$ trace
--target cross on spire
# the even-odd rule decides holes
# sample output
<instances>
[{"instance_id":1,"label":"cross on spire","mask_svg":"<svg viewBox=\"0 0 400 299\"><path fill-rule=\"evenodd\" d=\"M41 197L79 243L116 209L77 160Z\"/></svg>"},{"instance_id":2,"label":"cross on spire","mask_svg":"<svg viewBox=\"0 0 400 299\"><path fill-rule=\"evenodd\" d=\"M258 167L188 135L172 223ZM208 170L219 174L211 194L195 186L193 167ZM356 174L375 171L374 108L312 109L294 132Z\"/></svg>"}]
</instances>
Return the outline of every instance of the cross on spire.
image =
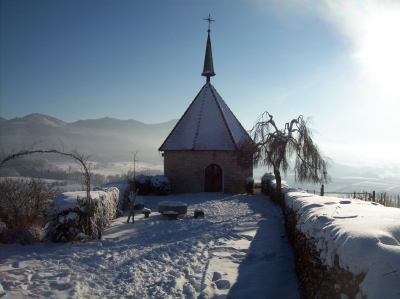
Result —
<instances>
[{"instance_id":1,"label":"cross on spire","mask_svg":"<svg viewBox=\"0 0 400 299\"><path fill-rule=\"evenodd\" d=\"M204 20L208 21L208 32L210 32L210 26L211 22L215 22L215 20L212 20L210 16L210 13L208 17L209 18L204 18Z\"/></svg>"}]
</instances>

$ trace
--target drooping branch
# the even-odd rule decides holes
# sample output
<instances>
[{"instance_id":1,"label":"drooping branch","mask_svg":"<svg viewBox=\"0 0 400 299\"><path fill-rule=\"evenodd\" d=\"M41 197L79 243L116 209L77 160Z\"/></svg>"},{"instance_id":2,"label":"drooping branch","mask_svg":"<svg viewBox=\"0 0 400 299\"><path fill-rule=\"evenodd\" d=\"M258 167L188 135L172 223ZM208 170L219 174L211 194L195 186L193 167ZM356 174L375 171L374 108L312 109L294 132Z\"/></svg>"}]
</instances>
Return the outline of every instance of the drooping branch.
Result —
<instances>
[{"instance_id":1,"label":"drooping branch","mask_svg":"<svg viewBox=\"0 0 400 299\"><path fill-rule=\"evenodd\" d=\"M295 166L294 164L295 179L301 182L325 183L331 180L326 170L330 167L330 162L329 158L323 156L317 145L313 141L312 136L312 132L308 124L309 120L305 121L302 115L286 123L283 130L279 130L271 115L265 111L256 121L256 123L250 132L251 137L256 145L256 150L253 156L254 166L262 165L273 168L275 174L277 177L278 185L280 185L280 169L286 174L289 167L289 160L294 154L295 158Z\"/></svg>"}]
</instances>

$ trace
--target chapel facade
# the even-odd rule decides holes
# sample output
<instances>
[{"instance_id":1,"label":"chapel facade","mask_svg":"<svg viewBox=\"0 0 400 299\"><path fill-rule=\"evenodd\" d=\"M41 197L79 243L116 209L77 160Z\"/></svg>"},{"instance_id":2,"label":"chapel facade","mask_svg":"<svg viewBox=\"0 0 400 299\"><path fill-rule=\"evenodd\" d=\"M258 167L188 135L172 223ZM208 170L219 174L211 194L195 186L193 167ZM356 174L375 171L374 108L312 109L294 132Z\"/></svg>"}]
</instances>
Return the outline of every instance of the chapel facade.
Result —
<instances>
[{"instance_id":1,"label":"chapel facade","mask_svg":"<svg viewBox=\"0 0 400 299\"><path fill-rule=\"evenodd\" d=\"M159 149L164 157L164 175L169 178L171 186L171 193L221 192L233 194L244 192L245 178L254 176L252 164L244 168L237 163L239 144L243 138L251 138L210 82L210 78L216 75L214 70L209 26L203 71L201 75L207 77L206 82L171 132ZM212 21L209 16L208 21Z\"/></svg>"}]
</instances>

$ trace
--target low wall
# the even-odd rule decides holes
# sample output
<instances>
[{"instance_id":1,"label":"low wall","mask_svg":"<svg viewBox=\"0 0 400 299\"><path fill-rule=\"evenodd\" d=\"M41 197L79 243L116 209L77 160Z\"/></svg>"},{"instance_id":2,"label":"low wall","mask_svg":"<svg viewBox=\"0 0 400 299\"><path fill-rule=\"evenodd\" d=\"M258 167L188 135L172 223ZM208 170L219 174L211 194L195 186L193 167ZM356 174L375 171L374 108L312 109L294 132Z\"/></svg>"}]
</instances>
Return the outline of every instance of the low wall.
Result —
<instances>
[{"instance_id":1,"label":"low wall","mask_svg":"<svg viewBox=\"0 0 400 299\"><path fill-rule=\"evenodd\" d=\"M332 197L323 197L307 193L303 190L291 189L283 182L283 195L281 199L275 197L275 188L276 184L274 176L270 175L264 190L275 202L281 205L285 216L285 224L288 237L294 249L297 270L302 293L305 298L338 298L342 299L351 298L400 298L400 209L385 207L376 203L359 200L348 200Z\"/></svg>"}]
</instances>

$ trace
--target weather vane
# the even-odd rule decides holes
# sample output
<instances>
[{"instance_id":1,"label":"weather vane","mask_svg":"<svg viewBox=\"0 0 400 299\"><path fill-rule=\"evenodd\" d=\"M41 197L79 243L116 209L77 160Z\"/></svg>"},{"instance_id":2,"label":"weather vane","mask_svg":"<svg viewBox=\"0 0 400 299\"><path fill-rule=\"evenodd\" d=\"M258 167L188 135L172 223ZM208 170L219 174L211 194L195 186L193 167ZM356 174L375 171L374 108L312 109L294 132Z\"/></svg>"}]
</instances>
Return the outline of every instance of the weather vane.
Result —
<instances>
[{"instance_id":1,"label":"weather vane","mask_svg":"<svg viewBox=\"0 0 400 299\"><path fill-rule=\"evenodd\" d=\"M209 25L208 23L208 31L210 31L210 26L211 22L215 22L215 20L212 20L210 16L210 13L208 17L209 18L204 18L204 20L208 21Z\"/></svg>"}]
</instances>

